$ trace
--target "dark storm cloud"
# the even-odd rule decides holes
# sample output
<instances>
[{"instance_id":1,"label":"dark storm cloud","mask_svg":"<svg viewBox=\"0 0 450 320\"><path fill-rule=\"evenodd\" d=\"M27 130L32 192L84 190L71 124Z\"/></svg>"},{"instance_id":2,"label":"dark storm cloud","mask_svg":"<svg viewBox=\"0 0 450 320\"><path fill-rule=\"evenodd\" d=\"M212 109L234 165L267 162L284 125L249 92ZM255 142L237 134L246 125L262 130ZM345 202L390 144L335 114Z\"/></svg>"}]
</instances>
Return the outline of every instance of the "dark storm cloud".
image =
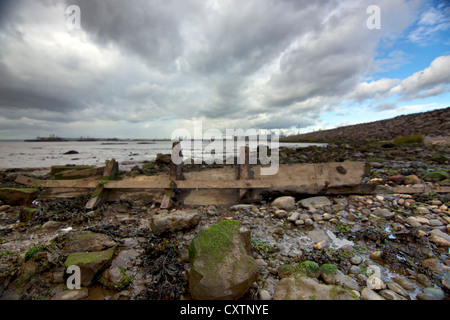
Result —
<instances>
[{"instance_id":1,"label":"dark storm cloud","mask_svg":"<svg viewBox=\"0 0 450 320\"><path fill-rule=\"evenodd\" d=\"M20 0L0 5L0 22L0 116L6 119L18 119L25 117L43 120L68 122L98 120L135 124L166 119L183 121L201 118L230 126L267 128L271 129L313 125L324 108L331 108L356 88L366 71L371 68L376 48L381 39L392 30L403 30L410 22L408 8L402 0L376 2L393 9L400 18L387 16L383 23L390 27L374 33L365 27L367 2L361 1L352 2L335 0L317 1L302 0L294 1L208 1L186 0L182 1L58 0L25 1ZM65 9L70 5L79 5L81 14L81 30L68 31L65 24ZM362 87L356 94L365 95Z\"/></svg>"}]
</instances>

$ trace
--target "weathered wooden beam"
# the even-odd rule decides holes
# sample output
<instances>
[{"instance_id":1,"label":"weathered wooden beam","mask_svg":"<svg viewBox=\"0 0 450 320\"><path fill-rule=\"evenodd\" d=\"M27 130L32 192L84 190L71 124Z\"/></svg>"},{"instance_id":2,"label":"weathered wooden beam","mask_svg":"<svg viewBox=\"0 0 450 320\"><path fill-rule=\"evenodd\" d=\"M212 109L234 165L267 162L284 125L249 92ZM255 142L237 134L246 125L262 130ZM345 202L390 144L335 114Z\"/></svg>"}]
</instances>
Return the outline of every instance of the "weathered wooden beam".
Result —
<instances>
[{"instance_id":1,"label":"weathered wooden beam","mask_svg":"<svg viewBox=\"0 0 450 320\"><path fill-rule=\"evenodd\" d=\"M29 177L21 175L18 175L15 180L15 182L25 185L41 188L83 188L94 189L98 184L98 180L86 180L82 179L68 180L43 180Z\"/></svg>"}]
</instances>

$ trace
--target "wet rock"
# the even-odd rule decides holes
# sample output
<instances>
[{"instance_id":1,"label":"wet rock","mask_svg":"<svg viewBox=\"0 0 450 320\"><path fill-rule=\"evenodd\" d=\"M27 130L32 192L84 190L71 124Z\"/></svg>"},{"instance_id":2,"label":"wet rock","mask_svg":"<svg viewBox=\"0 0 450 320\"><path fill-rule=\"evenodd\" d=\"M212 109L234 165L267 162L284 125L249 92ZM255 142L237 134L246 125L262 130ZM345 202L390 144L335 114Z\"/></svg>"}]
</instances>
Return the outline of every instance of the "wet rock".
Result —
<instances>
[{"instance_id":1,"label":"wet rock","mask_svg":"<svg viewBox=\"0 0 450 320\"><path fill-rule=\"evenodd\" d=\"M323 196L316 196L318 197L314 197L303 199L300 202L300 203L304 208L311 209L319 208L325 206L330 206L333 204L332 203L327 197Z\"/></svg>"},{"instance_id":2,"label":"wet rock","mask_svg":"<svg viewBox=\"0 0 450 320\"><path fill-rule=\"evenodd\" d=\"M83 300L88 298L88 288L79 288L81 289L77 289L67 290L57 294L52 297L51 300Z\"/></svg>"},{"instance_id":3,"label":"wet rock","mask_svg":"<svg viewBox=\"0 0 450 320\"><path fill-rule=\"evenodd\" d=\"M258 274L258 267L255 261L249 254L250 232L241 229L239 221L233 220L224 220L218 223L200 231L194 238L189 247L189 252L191 269L189 279L189 286L192 299L238 299L246 292L257 278Z\"/></svg>"},{"instance_id":4,"label":"wet rock","mask_svg":"<svg viewBox=\"0 0 450 320\"><path fill-rule=\"evenodd\" d=\"M378 291L379 290L385 289L386 287L382 279L376 276L372 275L367 280L367 287L370 289Z\"/></svg>"},{"instance_id":5,"label":"wet rock","mask_svg":"<svg viewBox=\"0 0 450 320\"><path fill-rule=\"evenodd\" d=\"M416 277L416 280L421 284L425 286L432 286L432 282L431 281L426 275L422 274L418 274Z\"/></svg>"},{"instance_id":6,"label":"wet rock","mask_svg":"<svg viewBox=\"0 0 450 320\"><path fill-rule=\"evenodd\" d=\"M425 268L429 269L432 273L437 275L438 276L442 276L444 273L441 263L435 258L430 258L423 261L422 262L422 266Z\"/></svg>"},{"instance_id":7,"label":"wet rock","mask_svg":"<svg viewBox=\"0 0 450 320\"><path fill-rule=\"evenodd\" d=\"M273 298L273 300L355 300L357 299L356 295L349 290L343 289L342 287L333 285L320 284L318 280L313 278L304 277L300 275L294 275L293 277L283 278L277 284Z\"/></svg>"},{"instance_id":8,"label":"wet rock","mask_svg":"<svg viewBox=\"0 0 450 320\"><path fill-rule=\"evenodd\" d=\"M415 289L414 285L408 280L402 277L394 277L390 279L392 280L399 285L404 289L408 291L411 291Z\"/></svg>"},{"instance_id":9,"label":"wet rock","mask_svg":"<svg viewBox=\"0 0 450 320\"><path fill-rule=\"evenodd\" d=\"M442 289L433 287L428 287L424 289L423 292L417 295L417 299L420 300L442 300L445 298L445 294Z\"/></svg>"},{"instance_id":10,"label":"wet rock","mask_svg":"<svg viewBox=\"0 0 450 320\"><path fill-rule=\"evenodd\" d=\"M155 160L155 164L158 165L168 165L170 164L172 160L171 158L171 154L164 154L158 153Z\"/></svg>"},{"instance_id":11,"label":"wet rock","mask_svg":"<svg viewBox=\"0 0 450 320\"><path fill-rule=\"evenodd\" d=\"M79 152L75 150L70 150L64 153L62 154L66 155L79 154Z\"/></svg>"},{"instance_id":12,"label":"wet rock","mask_svg":"<svg viewBox=\"0 0 450 320\"><path fill-rule=\"evenodd\" d=\"M379 251L375 251L370 254L370 259L374 260L375 261L382 261L383 259L383 252L378 250Z\"/></svg>"},{"instance_id":13,"label":"wet rock","mask_svg":"<svg viewBox=\"0 0 450 320\"><path fill-rule=\"evenodd\" d=\"M328 274L321 272L321 276L325 283L330 284L339 285L347 289L359 291L360 289L358 282L349 276L346 275L339 270L335 272L330 274L329 272Z\"/></svg>"},{"instance_id":14,"label":"wet rock","mask_svg":"<svg viewBox=\"0 0 450 320\"><path fill-rule=\"evenodd\" d=\"M354 265L358 265L362 262L362 258L360 256L354 255L356 256L352 256L350 259L350 263L352 263Z\"/></svg>"},{"instance_id":15,"label":"wet rock","mask_svg":"<svg viewBox=\"0 0 450 320\"><path fill-rule=\"evenodd\" d=\"M387 284L387 288L392 291L404 297L408 297L408 295L406 291L398 284L394 282L388 282Z\"/></svg>"},{"instance_id":16,"label":"wet rock","mask_svg":"<svg viewBox=\"0 0 450 320\"><path fill-rule=\"evenodd\" d=\"M448 270L446 274L443 278L442 281L443 286L448 290L450 290L450 273Z\"/></svg>"},{"instance_id":17,"label":"wet rock","mask_svg":"<svg viewBox=\"0 0 450 320\"><path fill-rule=\"evenodd\" d=\"M43 229L41 230L55 230L61 228L64 224L64 223L56 221L48 221L44 223L41 228Z\"/></svg>"},{"instance_id":18,"label":"wet rock","mask_svg":"<svg viewBox=\"0 0 450 320\"><path fill-rule=\"evenodd\" d=\"M238 205L234 205L230 207L230 210L233 211L246 210L250 210L252 209L252 205L248 204L236 204Z\"/></svg>"},{"instance_id":19,"label":"wet rock","mask_svg":"<svg viewBox=\"0 0 450 320\"><path fill-rule=\"evenodd\" d=\"M447 234L443 232L438 229L433 229L430 233L430 240L440 247L450 247L450 235Z\"/></svg>"},{"instance_id":20,"label":"wet rock","mask_svg":"<svg viewBox=\"0 0 450 320\"><path fill-rule=\"evenodd\" d=\"M373 214L381 218L387 219L391 219L394 218L395 214L388 210L389 209L384 209L378 208L377 209L373 211Z\"/></svg>"},{"instance_id":21,"label":"wet rock","mask_svg":"<svg viewBox=\"0 0 450 320\"><path fill-rule=\"evenodd\" d=\"M68 235L68 239L65 245L65 250L69 252L78 252L95 251L99 251L113 247L116 244L108 235L100 233L96 233L89 231L83 231L79 232L74 232Z\"/></svg>"},{"instance_id":22,"label":"wet rock","mask_svg":"<svg viewBox=\"0 0 450 320\"><path fill-rule=\"evenodd\" d=\"M191 228L195 226L199 223L201 217L201 213L193 208L188 210L180 210L173 212L166 212L157 214L152 216L151 221L151 227L155 235L160 235L164 233L171 232Z\"/></svg>"},{"instance_id":23,"label":"wet rock","mask_svg":"<svg viewBox=\"0 0 450 320\"><path fill-rule=\"evenodd\" d=\"M372 168L379 169L383 167L383 164L379 162L374 161L369 163Z\"/></svg>"},{"instance_id":24,"label":"wet rock","mask_svg":"<svg viewBox=\"0 0 450 320\"><path fill-rule=\"evenodd\" d=\"M106 250L93 252L76 252L69 254L64 264L66 268L72 265L76 265L80 267L81 279L81 285L86 286L90 285L95 276L108 267L112 260L115 251L115 247Z\"/></svg>"},{"instance_id":25,"label":"wet rock","mask_svg":"<svg viewBox=\"0 0 450 320\"><path fill-rule=\"evenodd\" d=\"M405 185L409 185L420 184L421 182L419 178L415 175L407 175L409 176L405 176L405 178L403 182Z\"/></svg>"},{"instance_id":26,"label":"wet rock","mask_svg":"<svg viewBox=\"0 0 450 320\"><path fill-rule=\"evenodd\" d=\"M271 294L267 290L263 289L258 292L258 296L259 300L272 300Z\"/></svg>"},{"instance_id":27,"label":"wet rock","mask_svg":"<svg viewBox=\"0 0 450 320\"><path fill-rule=\"evenodd\" d=\"M287 212L284 210L276 210L275 213L275 217L279 218L283 218L287 216Z\"/></svg>"},{"instance_id":28,"label":"wet rock","mask_svg":"<svg viewBox=\"0 0 450 320\"><path fill-rule=\"evenodd\" d=\"M381 296L387 300L405 300L407 299L401 296L395 292L387 289L379 291L379 295Z\"/></svg>"},{"instance_id":29,"label":"wet rock","mask_svg":"<svg viewBox=\"0 0 450 320\"><path fill-rule=\"evenodd\" d=\"M437 171L429 172L423 176L423 179L426 181L433 182L437 182L442 180L449 179L449 175L446 171L442 170L435 170Z\"/></svg>"},{"instance_id":30,"label":"wet rock","mask_svg":"<svg viewBox=\"0 0 450 320\"><path fill-rule=\"evenodd\" d=\"M294 223L299 219L300 213L296 211L297 212L293 212L288 218L288 222L289 221Z\"/></svg>"},{"instance_id":31,"label":"wet rock","mask_svg":"<svg viewBox=\"0 0 450 320\"><path fill-rule=\"evenodd\" d=\"M422 226L422 224L418 221L417 217L408 217L405 221L408 225L414 228L418 228Z\"/></svg>"},{"instance_id":32,"label":"wet rock","mask_svg":"<svg viewBox=\"0 0 450 320\"><path fill-rule=\"evenodd\" d=\"M385 298L384 298L371 289L366 287L366 288L363 289L361 293L361 297L365 300L385 300Z\"/></svg>"},{"instance_id":33,"label":"wet rock","mask_svg":"<svg viewBox=\"0 0 450 320\"><path fill-rule=\"evenodd\" d=\"M295 209L295 198L291 196L282 196L284 197L279 197L275 199L272 203L272 206L274 206L280 209L290 211Z\"/></svg>"},{"instance_id":34,"label":"wet rock","mask_svg":"<svg viewBox=\"0 0 450 320\"><path fill-rule=\"evenodd\" d=\"M423 206L420 206L416 208L415 211L416 214L425 215L430 213L428 209L427 208Z\"/></svg>"},{"instance_id":35,"label":"wet rock","mask_svg":"<svg viewBox=\"0 0 450 320\"><path fill-rule=\"evenodd\" d=\"M390 181L396 184L402 184L404 181L405 177L402 175L395 175L397 176L392 176L388 177L388 181Z\"/></svg>"}]
</instances>

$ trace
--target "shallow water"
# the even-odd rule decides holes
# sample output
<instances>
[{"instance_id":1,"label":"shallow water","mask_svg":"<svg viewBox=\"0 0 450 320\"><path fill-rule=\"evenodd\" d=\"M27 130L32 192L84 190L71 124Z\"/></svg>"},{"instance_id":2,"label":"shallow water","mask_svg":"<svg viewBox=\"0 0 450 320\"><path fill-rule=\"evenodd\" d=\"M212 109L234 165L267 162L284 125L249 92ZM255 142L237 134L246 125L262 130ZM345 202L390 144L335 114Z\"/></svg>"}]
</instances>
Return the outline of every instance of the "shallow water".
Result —
<instances>
[{"instance_id":1,"label":"shallow water","mask_svg":"<svg viewBox=\"0 0 450 320\"><path fill-rule=\"evenodd\" d=\"M104 165L105 161L115 158L120 164L130 164L141 163L144 161L151 161L155 159L158 153L166 154L171 153L172 141L161 141L147 142L143 143L138 141L119 141L115 142L107 141L78 141L44 142L6 141L0 141L0 169L15 168L35 168L50 167L54 165L67 165L67 164L100 166ZM221 141L212 142L206 141L201 144L191 143L191 149L186 148L183 152L184 157L195 159L199 157L203 157L203 160L228 157L226 153L226 144ZM283 146L292 148L305 147L312 145L326 145L324 144L296 143L279 143L280 148ZM76 154L63 154L73 149L79 153ZM234 151L236 153L236 144ZM201 150L205 151L203 155Z\"/></svg>"}]
</instances>

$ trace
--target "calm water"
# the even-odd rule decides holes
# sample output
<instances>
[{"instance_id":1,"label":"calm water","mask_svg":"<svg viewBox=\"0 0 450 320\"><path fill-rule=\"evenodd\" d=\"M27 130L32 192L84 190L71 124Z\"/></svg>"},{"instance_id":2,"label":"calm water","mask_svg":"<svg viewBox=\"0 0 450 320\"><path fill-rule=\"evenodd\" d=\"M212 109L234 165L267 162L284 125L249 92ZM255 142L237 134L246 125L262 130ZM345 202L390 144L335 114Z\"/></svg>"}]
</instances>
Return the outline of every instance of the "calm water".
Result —
<instances>
[{"instance_id":1,"label":"calm water","mask_svg":"<svg viewBox=\"0 0 450 320\"><path fill-rule=\"evenodd\" d=\"M123 141L119 142L91 141L47 142L2 141L0 141L0 168L46 168L55 165L64 165L69 164L102 166L108 160L115 158L121 166L128 166L145 161L150 161L155 159L158 153L171 153L172 141L157 141L150 143L144 143L137 141ZM320 144L298 143L280 143L280 146L285 146L294 148ZM217 145L215 157L223 157L223 153L220 152L220 147L225 148L225 141L222 146L221 142L215 142ZM195 154L195 150L182 150L185 157ZM211 146L211 142L203 141L203 150L207 146ZM71 150L75 150L79 154L63 154ZM194 141L191 146L195 146Z\"/></svg>"}]
</instances>

